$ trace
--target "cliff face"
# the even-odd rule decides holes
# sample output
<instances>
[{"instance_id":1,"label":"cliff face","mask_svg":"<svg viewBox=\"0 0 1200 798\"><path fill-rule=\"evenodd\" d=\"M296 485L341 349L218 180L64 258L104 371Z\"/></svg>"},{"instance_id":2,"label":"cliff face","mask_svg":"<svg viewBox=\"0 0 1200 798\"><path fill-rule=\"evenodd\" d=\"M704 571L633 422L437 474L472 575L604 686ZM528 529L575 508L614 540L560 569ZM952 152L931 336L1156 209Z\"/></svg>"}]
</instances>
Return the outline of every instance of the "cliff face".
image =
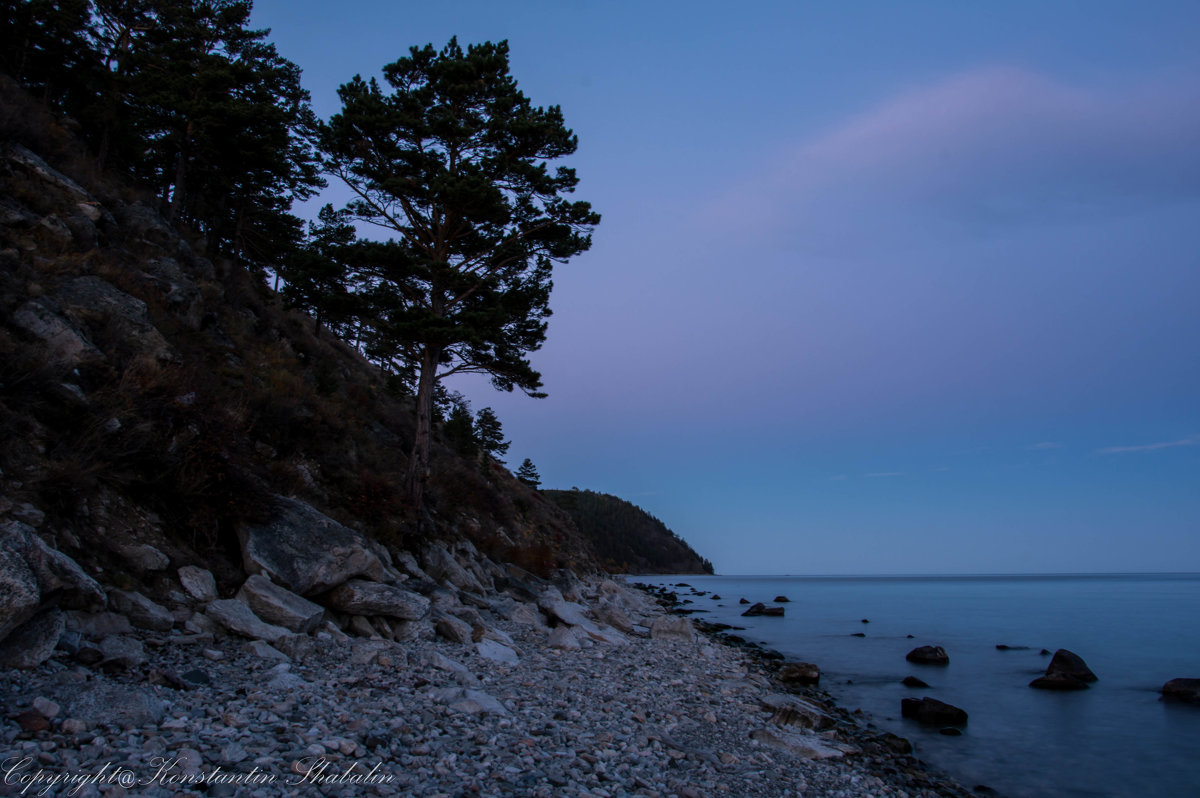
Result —
<instances>
[{"instance_id":1,"label":"cliff face","mask_svg":"<svg viewBox=\"0 0 1200 798\"><path fill-rule=\"evenodd\" d=\"M588 491L573 490L569 491L546 490L545 496L569 513L580 531L594 548L603 566L609 571L641 574L713 573L712 565L660 521L636 506L614 496Z\"/></svg>"},{"instance_id":2,"label":"cliff face","mask_svg":"<svg viewBox=\"0 0 1200 798\"><path fill-rule=\"evenodd\" d=\"M436 444L424 508L405 507L400 487L413 432L407 397L391 395L378 370L303 314L286 310L262 281L229 262L208 260L196 240L173 228L134 192L93 175L68 134L10 84L4 84L0 134L0 518L34 521L41 535L114 584L140 581L146 572L130 553L148 545L165 555L173 566L201 562L229 587L244 578L237 530L268 519L279 495L295 497L397 552L419 549L428 538L469 542L485 555L544 573L557 567L593 571L598 563L568 516L490 461L467 461Z\"/></svg>"}]
</instances>

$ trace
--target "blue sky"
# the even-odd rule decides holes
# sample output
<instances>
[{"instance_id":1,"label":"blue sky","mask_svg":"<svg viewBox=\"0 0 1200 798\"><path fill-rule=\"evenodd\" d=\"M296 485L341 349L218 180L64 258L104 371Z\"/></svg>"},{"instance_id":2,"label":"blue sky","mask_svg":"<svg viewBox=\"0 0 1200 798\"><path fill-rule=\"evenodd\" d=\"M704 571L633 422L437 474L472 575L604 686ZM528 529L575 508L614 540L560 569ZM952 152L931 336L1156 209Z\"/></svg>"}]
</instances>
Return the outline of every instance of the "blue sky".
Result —
<instances>
[{"instance_id":1,"label":"blue sky","mask_svg":"<svg viewBox=\"0 0 1200 798\"><path fill-rule=\"evenodd\" d=\"M604 215L591 251L556 270L549 339L533 357L551 396L543 401L493 392L484 381L457 383L477 407L494 406L512 443L510 466L530 456L547 486L611 492L649 509L727 573L912 573L1200 571L1200 49L1200 6L1194 2L759 2L741 6L712 2L327 2L256 0L253 21L299 66L321 117L337 112L336 87L357 73L371 75L415 45L509 39L513 74L535 104L558 104L580 140L578 194Z\"/></svg>"}]
</instances>

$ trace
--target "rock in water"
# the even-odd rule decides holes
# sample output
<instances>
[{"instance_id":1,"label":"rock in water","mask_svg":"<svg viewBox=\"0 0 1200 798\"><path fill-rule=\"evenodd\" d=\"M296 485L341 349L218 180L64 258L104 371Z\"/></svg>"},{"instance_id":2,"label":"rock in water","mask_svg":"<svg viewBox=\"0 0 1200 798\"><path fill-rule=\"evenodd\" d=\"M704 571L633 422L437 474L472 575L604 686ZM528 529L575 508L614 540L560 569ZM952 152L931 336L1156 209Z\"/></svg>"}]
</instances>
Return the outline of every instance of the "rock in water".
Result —
<instances>
[{"instance_id":1,"label":"rock in water","mask_svg":"<svg viewBox=\"0 0 1200 798\"><path fill-rule=\"evenodd\" d=\"M775 675L776 679L780 682L786 684L814 685L818 683L820 678L820 669L816 664L793 662L784 664Z\"/></svg>"},{"instance_id":2,"label":"rock in water","mask_svg":"<svg viewBox=\"0 0 1200 798\"><path fill-rule=\"evenodd\" d=\"M1045 675L1030 682L1030 686L1034 688L1064 691L1086 689L1089 682L1097 681L1097 677L1088 667L1081 657L1065 649L1059 649L1053 656Z\"/></svg>"},{"instance_id":3,"label":"rock in water","mask_svg":"<svg viewBox=\"0 0 1200 798\"><path fill-rule=\"evenodd\" d=\"M916 648L909 652L906 656L907 661L919 664L944 665L948 665L950 660L945 650L940 646L927 645Z\"/></svg>"},{"instance_id":4,"label":"rock in water","mask_svg":"<svg viewBox=\"0 0 1200 798\"><path fill-rule=\"evenodd\" d=\"M910 675L905 677L902 681L902 684L907 687L914 688L928 688L931 686L919 678Z\"/></svg>"},{"instance_id":5,"label":"rock in water","mask_svg":"<svg viewBox=\"0 0 1200 798\"><path fill-rule=\"evenodd\" d=\"M1083 659L1075 653L1065 649L1059 649L1054 654L1047 668L1046 676L1056 673L1062 673L1070 675L1084 682L1094 682L1099 679L1088 667Z\"/></svg>"},{"instance_id":6,"label":"rock in water","mask_svg":"<svg viewBox=\"0 0 1200 798\"><path fill-rule=\"evenodd\" d=\"M969 717L964 710L936 699L924 697L919 699L902 698L901 707L902 716L915 720L923 725L950 726L965 725Z\"/></svg>"},{"instance_id":7,"label":"rock in water","mask_svg":"<svg viewBox=\"0 0 1200 798\"><path fill-rule=\"evenodd\" d=\"M1194 678L1175 678L1165 683L1161 690L1164 699L1193 703L1200 703L1200 679Z\"/></svg>"}]
</instances>

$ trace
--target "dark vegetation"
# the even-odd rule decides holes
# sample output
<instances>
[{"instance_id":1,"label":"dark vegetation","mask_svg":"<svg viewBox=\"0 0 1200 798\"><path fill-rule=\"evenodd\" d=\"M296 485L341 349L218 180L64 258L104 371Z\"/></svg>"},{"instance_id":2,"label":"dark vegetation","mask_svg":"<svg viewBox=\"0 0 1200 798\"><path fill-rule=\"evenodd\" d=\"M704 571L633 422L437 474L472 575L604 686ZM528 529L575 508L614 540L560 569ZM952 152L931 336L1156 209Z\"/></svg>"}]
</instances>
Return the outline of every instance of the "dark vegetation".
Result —
<instances>
[{"instance_id":1,"label":"dark vegetation","mask_svg":"<svg viewBox=\"0 0 1200 798\"><path fill-rule=\"evenodd\" d=\"M415 50L386 74L407 73L392 94L412 135L431 137L430 160L404 179L431 180L415 197L380 193L385 178L359 174L362 202L409 203L457 216L458 249L427 252L409 235L419 216L393 229L400 241L358 242L348 220L368 216L369 206L325 210L307 233L290 208L321 186L323 167L356 174L352 156L328 154L365 130L352 124L350 95L341 122L326 127L313 117L296 68L248 24L250 3L243 0L0 0L0 283L0 501L28 501L45 510L57 542L122 569L116 544L126 539L166 539L180 555L237 570L234 535L238 522L264 513L271 493L294 494L347 524L406 549L425 536L467 537L489 555L543 573L555 567L591 568L597 559L567 514L539 494L532 462L518 480L498 460L509 446L491 409L472 415L466 400L434 384L425 420L414 395L422 368L408 342L439 348L434 366L490 372L499 387L536 393L541 381L524 356L544 339L551 264L586 248L594 213L557 195L575 187L571 170L547 171L544 159L570 153L576 144L556 108L533 109L508 75L506 46ZM461 106L448 76L467 66L490 75L490 90ZM29 314L45 316L86 349L69 357L53 351L63 340L31 332ZM24 162L17 145L35 153L68 178L64 184ZM428 306L455 299L462 318L405 304L421 290ZM410 489L423 423L429 427L418 491ZM377 102L377 88L355 79L356 102ZM393 174L414 169L410 157L389 149ZM475 121L447 128L444 116L466 110ZM467 146L476 147L472 168L456 173L447 162L464 163ZM404 87L421 89L402 103Z\"/></svg>"},{"instance_id":2,"label":"dark vegetation","mask_svg":"<svg viewBox=\"0 0 1200 798\"><path fill-rule=\"evenodd\" d=\"M611 495L581 490L547 490L542 492L545 497L569 513L580 531L594 548L604 568L612 572L651 574L700 573L714 573L711 563L699 555L681 538L658 519L631 503Z\"/></svg>"}]
</instances>

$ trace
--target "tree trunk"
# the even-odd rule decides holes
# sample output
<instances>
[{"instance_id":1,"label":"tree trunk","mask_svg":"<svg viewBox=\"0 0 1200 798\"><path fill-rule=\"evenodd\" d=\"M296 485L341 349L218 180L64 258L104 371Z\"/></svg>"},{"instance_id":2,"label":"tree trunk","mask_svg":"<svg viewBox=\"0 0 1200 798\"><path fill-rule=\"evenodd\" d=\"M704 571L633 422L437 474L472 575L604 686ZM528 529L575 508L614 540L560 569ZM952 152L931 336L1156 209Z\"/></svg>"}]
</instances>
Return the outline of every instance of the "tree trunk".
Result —
<instances>
[{"instance_id":1,"label":"tree trunk","mask_svg":"<svg viewBox=\"0 0 1200 798\"><path fill-rule=\"evenodd\" d=\"M416 509L420 509L423 496L423 490L428 472L430 453L434 392L436 381L436 374L441 353L439 348L426 346L421 363L416 400L416 425L413 447L410 458L405 487L409 498Z\"/></svg>"}]
</instances>

